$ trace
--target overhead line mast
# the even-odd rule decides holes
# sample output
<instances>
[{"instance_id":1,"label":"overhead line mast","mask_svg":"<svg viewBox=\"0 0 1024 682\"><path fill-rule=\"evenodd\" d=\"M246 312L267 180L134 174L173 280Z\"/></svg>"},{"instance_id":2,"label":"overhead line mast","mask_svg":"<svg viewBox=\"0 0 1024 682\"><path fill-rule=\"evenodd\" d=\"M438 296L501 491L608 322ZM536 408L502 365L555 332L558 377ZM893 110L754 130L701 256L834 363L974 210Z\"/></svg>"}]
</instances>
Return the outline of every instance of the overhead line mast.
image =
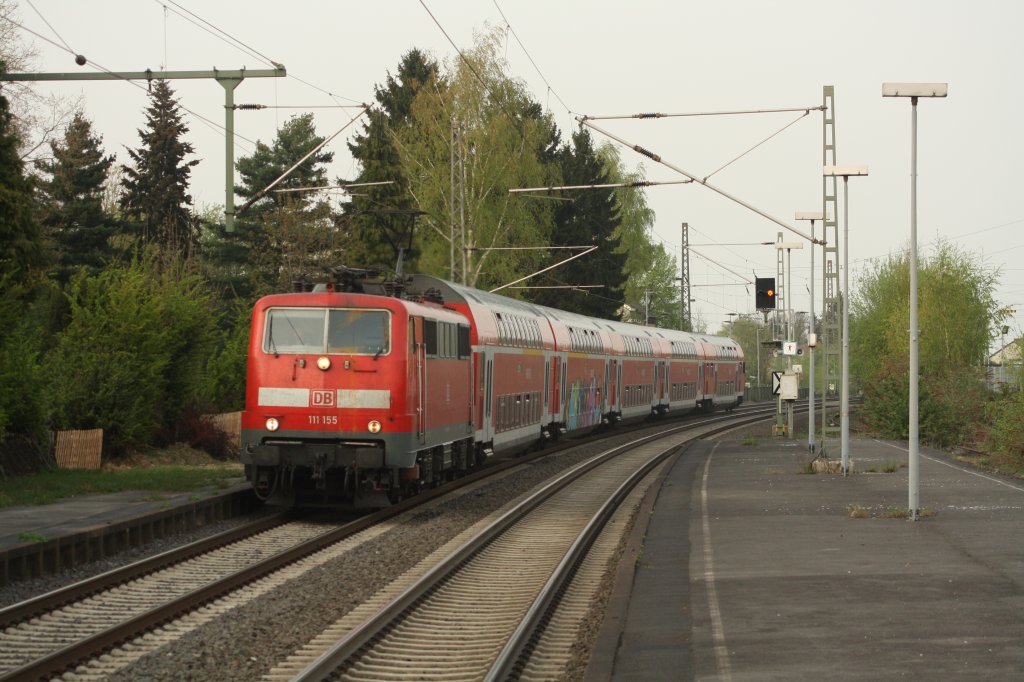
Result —
<instances>
[{"instance_id":1,"label":"overhead line mast","mask_svg":"<svg viewBox=\"0 0 1024 682\"><path fill-rule=\"evenodd\" d=\"M225 159L225 227L228 232L232 232L234 227L234 112L236 108L234 104L234 90L245 78L282 77L287 76L285 66L279 65L272 69L223 71L216 69L205 71L155 71L148 69L144 71L130 72L46 73L7 73L0 76L0 80L13 81L63 81L86 80L119 80L126 81L143 80L148 82L154 80L201 79L216 79L225 89L225 136L226 140ZM81 66L87 62L83 56L75 59Z\"/></svg>"},{"instance_id":2,"label":"overhead line mast","mask_svg":"<svg viewBox=\"0 0 1024 682\"><path fill-rule=\"evenodd\" d=\"M837 177L823 175L822 187L823 237L822 243L823 251L822 275L823 280L821 336L824 376L821 417L822 455L827 456L824 451L827 438L840 436L840 420L835 418L840 412L840 396L842 389L842 337L841 320L842 302L839 281L840 276L837 198ZM823 166L837 165L837 154L835 124L834 86L823 86Z\"/></svg>"}]
</instances>

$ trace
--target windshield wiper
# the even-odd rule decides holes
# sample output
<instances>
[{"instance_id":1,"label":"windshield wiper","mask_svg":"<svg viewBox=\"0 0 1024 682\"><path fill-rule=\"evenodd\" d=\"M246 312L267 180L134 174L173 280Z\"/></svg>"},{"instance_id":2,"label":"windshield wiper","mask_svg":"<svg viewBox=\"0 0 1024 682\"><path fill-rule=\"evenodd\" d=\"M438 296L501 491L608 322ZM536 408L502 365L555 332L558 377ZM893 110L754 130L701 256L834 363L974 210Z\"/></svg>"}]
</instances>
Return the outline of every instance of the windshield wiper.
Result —
<instances>
[{"instance_id":1,"label":"windshield wiper","mask_svg":"<svg viewBox=\"0 0 1024 682\"><path fill-rule=\"evenodd\" d=\"M279 354L276 348L276 345L273 338L273 326L274 316L272 312L268 317L268 342L271 350L275 358L279 357Z\"/></svg>"}]
</instances>

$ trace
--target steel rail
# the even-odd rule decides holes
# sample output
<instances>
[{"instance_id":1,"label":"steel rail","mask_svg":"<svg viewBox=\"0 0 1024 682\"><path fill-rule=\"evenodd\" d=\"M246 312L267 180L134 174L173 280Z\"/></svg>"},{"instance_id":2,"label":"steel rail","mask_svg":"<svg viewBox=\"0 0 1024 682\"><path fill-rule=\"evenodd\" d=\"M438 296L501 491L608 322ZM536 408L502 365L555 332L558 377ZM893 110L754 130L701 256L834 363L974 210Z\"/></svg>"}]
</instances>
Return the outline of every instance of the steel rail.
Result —
<instances>
[{"instance_id":1,"label":"steel rail","mask_svg":"<svg viewBox=\"0 0 1024 682\"><path fill-rule=\"evenodd\" d=\"M485 682L495 682L509 678L521 670L520 665L534 644L550 613L557 605L580 565L603 530L630 493L651 471L670 457L680 453L693 442L673 446L653 458L637 470L613 492L582 530L531 605L484 678ZM731 430L763 420L764 416L743 418L733 423L716 428L694 437L700 438Z\"/></svg>"},{"instance_id":2,"label":"steel rail","mask_svg":"<svg viewBox=\"0 0 1024 682\"><path fill-rule=\"evenodd\" d=\"M39 615L125 583L281 525L295 516L291 513L283 512L167 551L128 565L120 567L7 607L0 609L0 631L16 625Z\"/></svg>"},{"instance_id":3,"label":"steel rail","mask_svg":"<svg viewBox=\"0 0 1024 682\"><path fill-rule=\"evenodd\" d=\"M625 444L617 446L571 468L506 512L457 548L398 595L357 626L292 678L292 682L303 682L326 679L361 649L388 628L397 617L424 597L472 556L488 545L525 516L584 474L600 466L625 451L680 431L688 430L718 421L728 420L730 424L711 430L715 432L729 430L750 422L760 421L775 413L773 408L763 414L738 418L734 415L712 418L701 422L681 425L639 438ZM668 452L676 450L674 445Z\"/></svg>"},{"instance_id":4,"label":"steel rail","mask_svg":"<svg viewBox=\"0 0 1024 682\"><path fill-rule=\"evenodd\" d=\"M484 467L453 482L427 491L389 507L363 517L272 556L263 561L216 580L192 592L153 608L106 630L95 633L33 661L0 674L0 681L52 678L104 651L108 650L288 565L377 524L466 485L560 450L585 443L586 439L562 441L556 446ZM79 599L102 592L100 585L106 580L115 585L125 581L113 577L121 571L135 572L138 577L157 569L146 566L161 563L163 568L178 562L173 559L177 549L155 557L4 609L0 613L9 623L14 624L70 603L73 590L77 590ZM188 546L207 545L205 552L231 542L225 539L234 534L244 536L243 529L234 529ZM633 446L671 432L692 428L699 424L687 423L662 432L632 441ZM570 482L564 474L548 487L561 482L562 487ZM258 523L275 526L273 518ZM759 418L775 413L773 408ZM736 419L722 416L711 420ZM570 470L575 471L583 467L585 463ZM608 451L616 452L624 446Z\"/></svg>"}]
</instances>

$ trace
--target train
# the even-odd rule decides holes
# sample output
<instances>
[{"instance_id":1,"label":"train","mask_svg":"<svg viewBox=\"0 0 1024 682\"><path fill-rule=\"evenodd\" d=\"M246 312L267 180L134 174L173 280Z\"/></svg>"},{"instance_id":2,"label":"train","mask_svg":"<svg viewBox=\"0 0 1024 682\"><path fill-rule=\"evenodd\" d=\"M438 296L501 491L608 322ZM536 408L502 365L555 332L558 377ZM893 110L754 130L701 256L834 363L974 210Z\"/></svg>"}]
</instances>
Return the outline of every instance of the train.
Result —
<instances>
[{"instance_id":1,"label":"train","mask_svg":"<svg viewBox=\"0 0 1024 682\"><path fill-rule=\"evenodd\" d=\"M264 296L254 305L248 351L246 397L241 426L241 460L248 480L259 499L279 505L375 507L392 503L462 475L499 454L521 452L557 440L617 424L717 408L731 409L742 402L745 384L744 354L739 344L730 338L601 319L538 305L421 274L382 279L367 271L338 267L326 281L293 292Z\"/></svg>"}]
</instances>

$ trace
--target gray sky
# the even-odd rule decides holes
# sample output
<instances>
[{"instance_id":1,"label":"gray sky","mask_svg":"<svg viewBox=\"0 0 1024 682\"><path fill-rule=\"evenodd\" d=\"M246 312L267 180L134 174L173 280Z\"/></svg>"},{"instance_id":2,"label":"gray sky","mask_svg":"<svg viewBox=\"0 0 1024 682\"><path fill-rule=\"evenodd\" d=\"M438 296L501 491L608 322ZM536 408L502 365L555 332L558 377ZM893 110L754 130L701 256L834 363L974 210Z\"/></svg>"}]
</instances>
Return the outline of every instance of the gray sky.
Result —
<instances>
[{"instance_id":1,"label":"gray sky","mask_svg":"<svg viewBox=\"0 0 1024 682\"><path fill-rule=\"evenodd\" d=\"M903 0L840 2L734 0L730 2L564 0L526 1L387 0L383 2L237 1L35 0L19 3L24 25L112 71L269 68L262 55L288 67L287 79L247 79L236 91L236 102L294 107L236 114L237 155L250 154L253 140L272 141L277 126L293 114L314 110L319 134L332 135L356 110L315 107L366 102L408 49L417 47L444 61L461 48L471 47L474 33L495 26L511 25L505 53L511 76L522 79L567 135L577 114L600 115L646 112L707 112L820 106L824 85L834 85L838 164L868 164L871 176L851 179L849 212L851 285L872 259L906 248L909 241L910 101L880 97L883 81L949 82L949 98L921 101L919 108L918 248L926 255L940 237L972 252L980 265L1002 268L998 302L1017 311L1010 332L1019 335L1024 318L1024 213L1015 172L1024 144L1024 99L1018 72L1024 62L1024 4L1007 0ZM657 214L655 234L673 254L679 252L681 222L688 222L693 250L748 278L775 274L775 249L767 246L724 246L774 240L781 227L696 184L647 188L648 202ZM794 212L821 209L822 115L815 111L714 175L709 182L805 232L809 225L793 221ZM699 177L706 176L800 117L800 112L596 123ZM107 150L126 160L125 146L138 147L146 98L144 89L117 82L70 82L39 86L81 96ZM707 259L690 257L695 311L714 332L730 312L752 312L754 288ZM191 117L189 136L203 162L194 170L193 192L199 204L223 204L223 132ZM173 84L183 106L222 125L223 89L213 81L178 81ZM28 35L37 44L40 72L81 71L66 50ZM808 310L809 250L793 251L793 308ZM649 180L681 180L677 173L623 148L622 157L631 167L643 162ZM355 125L330 145L337 158L331 175L352 176L356 171L343 142ZM253 48L248 54L220 39L217 28ZM815 254L819 297L821 253ZM800 241L786 231L784 241Z\"/></svg>"}]
</instances>

